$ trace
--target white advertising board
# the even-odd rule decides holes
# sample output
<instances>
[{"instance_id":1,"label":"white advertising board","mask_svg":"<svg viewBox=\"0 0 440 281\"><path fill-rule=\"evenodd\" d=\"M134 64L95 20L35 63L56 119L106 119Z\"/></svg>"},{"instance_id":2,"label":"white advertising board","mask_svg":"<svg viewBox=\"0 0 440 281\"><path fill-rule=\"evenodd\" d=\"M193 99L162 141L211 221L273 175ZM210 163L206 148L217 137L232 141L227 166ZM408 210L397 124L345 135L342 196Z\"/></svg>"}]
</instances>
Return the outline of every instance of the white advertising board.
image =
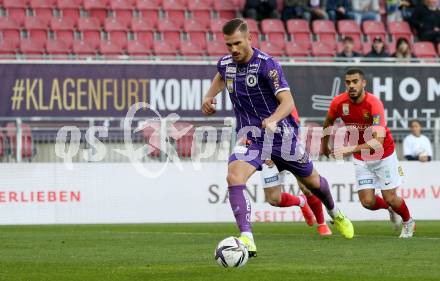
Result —
<instances>
[{"instance_id":1,"label":"white advertising board","mask_svg":"<svg viewBox=\"0 0 440 281\"><path fill-rule=\"evenodd\" d=\"M153 178L143 177L130 163L89 163L73 164L73 169L67 169L65 165L58 163L46 163L0 164L0 224L35 224L112 223L181 222L217 222L234 221L227 197L226 170L226 163L202 163L201 169L196 170L192 163L182 162L180 168L171 162L159 177ZM398 192L405 198L414 218L419 219L440 219L440 162L423 163L402 162L406 175L404 184ZM331 185L332 192L337 204L352 220L386 220L389 214L383 210L374 212L363 209L354 190L354 166L350 163L341 164L326 162L314 163L320 173L326 177ZM248 193L252 203L253 221L298 221L303 219L298 208L275 208L264 202L264 192L261 186L259 173L255 173L248 182ZM293 176L289 176L285 190L297 193L298 189ZM158 171L164 166L160 163L147 163L141 168Z\"/></svg>"}]
</instances>

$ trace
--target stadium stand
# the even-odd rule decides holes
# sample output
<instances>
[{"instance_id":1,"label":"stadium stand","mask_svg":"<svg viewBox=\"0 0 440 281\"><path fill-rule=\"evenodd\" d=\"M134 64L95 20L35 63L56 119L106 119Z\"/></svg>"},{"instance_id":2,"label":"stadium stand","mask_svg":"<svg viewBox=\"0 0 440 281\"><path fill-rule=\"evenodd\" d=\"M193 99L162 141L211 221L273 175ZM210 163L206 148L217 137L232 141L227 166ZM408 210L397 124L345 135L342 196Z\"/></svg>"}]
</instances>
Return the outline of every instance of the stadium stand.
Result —
<instances>
[{"instance_id":1,"label":"stadium stand","mask_svg":"<svg viewBox=\"0 0 440 281\"><path fill-rule=\"evenodd\" d=\"M5 0L0 2L0 55L38 54L59 55L73 54L77 57L101 55L127 55L140 56L160 55L217 56L221 53L213 50L220 45L213 42L222 38L222 25L228 19L239 16L245 1L239 0L216 1L212 0L197 0L193 1L181 0ZM355 44L355 50L365 54L371 49L371 42L374 37L380 36L388 47L389 52L393 53L395 43L398 38L405 37L412 43L417 41L408 23L404 21L388 22L364 21L360 27L354 20L340 20L335 23L328 20L315 20L311 23L301 19L291 19L286 22L276 19L266 19L260 22L251 19L247 19L254 43L257 47L261 44L263 49L277 56L306 55L325 54L329 55L341 49L341 39L346 36L353 37ZM423 50L414 52L426 58L433 58L432 48L424 46ZM333 50L329 52L320 52L323 43ZM278 11L282 8L283 1L279 1ZM417 44L417 48L422 48L423 44ZM429 54L425 53L425 48L429 48ZM311 46L320 43L313 50Z\"/></svg>"},{"instance_id":2,"label":"stadium stand","mask_svg":"<svg viewBox=\"0 0 440 281\"><path fill-rule=\"evenodd\" d=\"M22 132L22 148L21 150L22 158L30 158L34 155L33 144L33 138L31 132L30 126L26 124L22 124L21 126ZM16 128L16 124L12 122L10 122L6 124L6 138L9 144L9 148L11 153L11 155L16 155L15 154L17 142L16 134L17 136Z\"/></svg>"}]
</instances>

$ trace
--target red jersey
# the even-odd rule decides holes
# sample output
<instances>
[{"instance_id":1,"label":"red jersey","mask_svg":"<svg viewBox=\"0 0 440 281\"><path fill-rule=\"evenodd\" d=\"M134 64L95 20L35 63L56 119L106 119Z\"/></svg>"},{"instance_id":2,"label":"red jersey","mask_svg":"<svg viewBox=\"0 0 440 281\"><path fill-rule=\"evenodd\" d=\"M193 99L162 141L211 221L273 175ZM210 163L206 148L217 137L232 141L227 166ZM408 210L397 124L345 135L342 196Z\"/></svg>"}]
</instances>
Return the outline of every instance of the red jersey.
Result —
<instances>
[{"instance_id":1,"label":"red jersey","mask_svg":"<svg viewBox=\"0 0 440 281\"><path fill-rule=\"evenodd\" d=\"M365 129L371 126L379 126L385 128L385 137L383 145L384 151L381 159L385 158L394 152L394 141L390 131L386 124L384 114L384 108L382 102L377 97L372 94L367 92L363 101L358 104L353 103L350 98L348 93L344 92L334 98L330 106L328 113L329 117L334 119L341 118L347 127L356 127L359 131L359 137L358 144L362 144L365 143L364 136ZM354 158L361 160L379 160L372 158L362 159L360 151L356 153L353 153Z\"/></svg>"},{"instance_id":2,"label":"red jersey","mask_svg":"<svg viewBox=\"0 0 440 281\"><path fill-rule=\"evenodd\" d=\"M297 123L298 125L300 122L299 115L297 111L295 104L291 113L291 115L292 115L294 119Z\"/></svg>"}]
</instances>

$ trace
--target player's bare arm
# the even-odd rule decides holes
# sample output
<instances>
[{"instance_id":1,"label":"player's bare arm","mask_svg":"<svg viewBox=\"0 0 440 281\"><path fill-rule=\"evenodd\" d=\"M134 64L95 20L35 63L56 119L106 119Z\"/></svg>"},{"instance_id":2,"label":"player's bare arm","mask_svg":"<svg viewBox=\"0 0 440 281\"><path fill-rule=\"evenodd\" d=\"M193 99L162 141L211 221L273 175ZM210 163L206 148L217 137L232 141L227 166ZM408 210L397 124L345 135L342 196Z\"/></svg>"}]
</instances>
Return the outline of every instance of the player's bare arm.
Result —
<instances>
[{"instance_id":1,"label":"player's bare arm","mask_svg":"<svg viewBox=\"0 0 440 281\"><path fill-rule=\"evenodd\" d=\"M211 115L215 113L215 109L213 105L214 104L216 103L215 98L215 96L223 90L225 86L224 87L224 82L220 74L218 72L214 77L210 87L202 102L202 112L206 115Z\"/></svg>"},{"instance_id":2,"label":"player's bare arm","mask_svg":"<svg viewBox=\"0 0 440 281\"><path fill-rule=\"evenodd\" d=\"M382 133L375 131L371 139L365 143L354 146L347 146L335 147L333 154L335 158L339 159L339 158L348 156L354 153L356 153L364 151L370 151L368 152L376 151L380 149L382 149L385 137L385 133L384 132Z\"/></svg>"},{"instance_id":3,"label":"player's bare arm","mask_svg":"<svg viewBox=\"0 0 440 281\"><path fill-rule=\"evenodd\" d=\"M281 120L289 115L292 111L294 107L294 103L293 98L291 92L286 90L287 91L282 91L277 94L277 99L279 103L279 104L275 111L272 115L262 121L262 128L266 128L273 132L275 132L277 123Z\"/></svg>"}]
</instances>

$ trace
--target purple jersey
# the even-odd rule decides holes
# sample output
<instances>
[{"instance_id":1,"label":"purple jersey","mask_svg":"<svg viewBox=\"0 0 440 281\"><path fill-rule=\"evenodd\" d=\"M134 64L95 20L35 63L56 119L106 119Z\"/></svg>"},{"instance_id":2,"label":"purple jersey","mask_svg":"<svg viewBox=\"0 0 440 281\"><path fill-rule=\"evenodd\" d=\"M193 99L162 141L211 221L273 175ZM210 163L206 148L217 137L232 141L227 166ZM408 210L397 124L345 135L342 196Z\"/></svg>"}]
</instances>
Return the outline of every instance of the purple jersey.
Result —
<instances>
[{"instance_id":1,"label":"purple jersey","mask_svg":"<svg viewBox=\"0 0 440 281\"><path fill-rule=\"evenodd\" d=\"M217 64L217 68L219 73L223 79L233 105L237 121L237 132L242 128L248 126L254 126L262 130L261 137L254 138L248 134L248 138L255 142L263 142L264 136L264 131L261 126L263 120L273 114L279 104L276 95L280 92L286 90L290 90L287 82L284 77L281 66L273 58L257 49L253 48L254 54L247 64L238 64L234 62L231 55L225 56L220 59ZM278 123L282 134L286 129L290 132L297 131L298 125L290 114ZM281 135L275 133L274 143L281 142Z\"/></svg>"}]
</instances>

